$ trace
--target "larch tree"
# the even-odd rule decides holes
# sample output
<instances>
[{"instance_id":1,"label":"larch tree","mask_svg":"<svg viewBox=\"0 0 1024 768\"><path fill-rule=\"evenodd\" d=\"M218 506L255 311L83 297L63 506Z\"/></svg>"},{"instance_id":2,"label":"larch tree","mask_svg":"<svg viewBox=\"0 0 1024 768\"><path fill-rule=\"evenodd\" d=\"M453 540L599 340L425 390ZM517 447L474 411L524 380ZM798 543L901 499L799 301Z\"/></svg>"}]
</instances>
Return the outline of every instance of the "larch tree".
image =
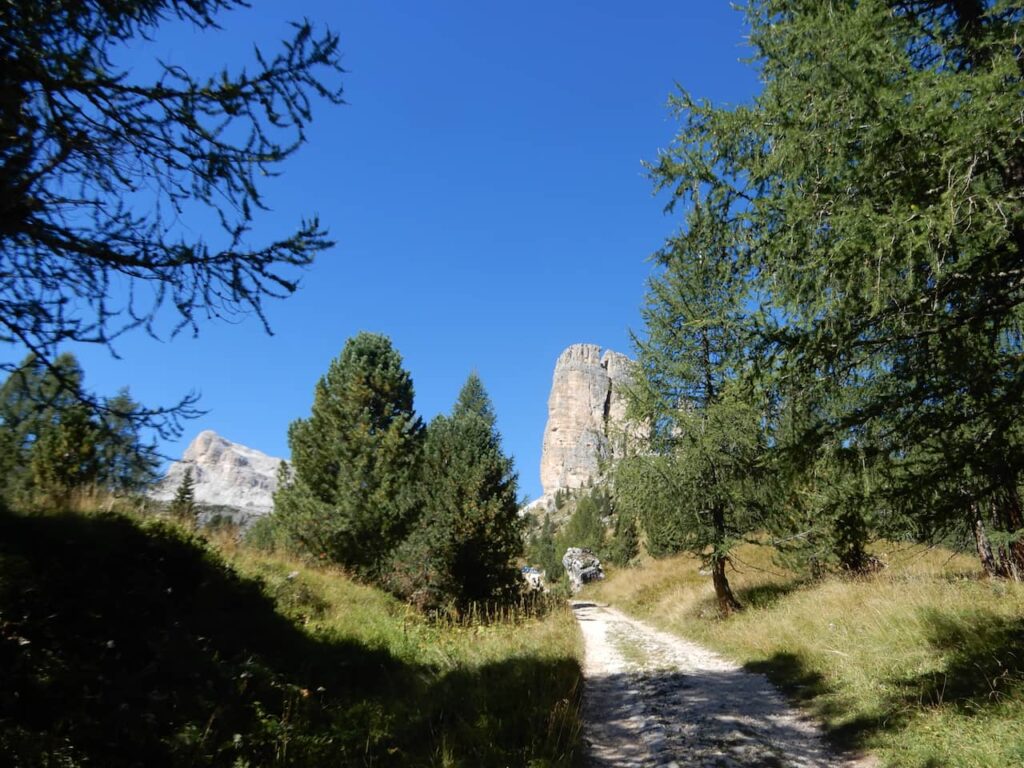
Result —
<instances>
[{"instance_id":1,"label":"larch tree","mask_svg":"<svg viewBox=\"0 0 1024 768\"><path fill-rule=\"evenodd\" d=\"M719 611L726 616L741 607L729 584L727 573L731 549L757 525L759 510L756 482L764 447L762 417L756 406L756 390L750 383L751 291L742 236L745 202L734 179L729 179L731 145L714 162L723 174L717 183L708 183L709 167L702 156L685 151L668 154L651 171L657 185L671 187L685 210L683 227L655 257L657 271L650 281L644 311L645 332L636 338L638 357L635 386L629 391L631 416L650 427L649 449L620 462L613 483L618 511L643 522L652 554L686 550L703 559L711 572ZM690 125L690 141L702 126Z\"/></svg>"},{"instance_id":2,"label":"larch tree","mask_svg":"<svg viewBox=\"0 0 1024 768\"><path fill-rule=\"evenodd\" d=\"M1024 73L1020 48L1024 6L1017 0L750 0L745 9L763 89L750 105L724 109L681 93L672 99L684 123L675 144L655 167L682 198L694 187L734 190L737 216L723 241L738 257L739 273L750 282L749 307L760 310L751 359L766 390L812 393L806 418L775 447L810 471L822 451L870 470L858 514L833 516L836 525L872 524L864 510L884 522L904 518L918 536L939 536L954 529L974 531L983 563L995 575L1024 578L1024 519L1019 488L1024 470L1024 323Z\"/></svg>"},{"instance_id":3,"label":"larch tree","mask_svg":"<svg viewBox=\"0 0 1024 768\"><path fill-rule=\"evenodd\" d=\"M161 327L197 332L199 320L253 312L265 321L264 300L289 295L296 289L297 272L332 244L314 216L278 238L256 243L251 230L265 204L260 188L303 143L316 101L341 102L338 38L331 32L317 32L309 22L297 23L280 51L271 55L256 49L250 66L201 75L181 65L156 62L157 74L148 80L117 64L125 48L151 38L163 21L185 20L197 31L215 29L220 14L249 5L242 0L13 0L0 6L0 342L30 352L57 376L57 349L68 342L112 345L120 334L137 328L156 335ZM94 413L173 433L180 433L180 418L196 414L194 396L168 408L120 408L124 404L81 391L78 399ZM211 216L221 226L180 226L199 214L204 222ZM14 372L18 364L0 360L0 371Z\"/></svg>"},{"instance_id":4,"label":"larch tree","mask_svg":"<svg viewBox=\"0 0 1024 768\"><path fill-rule=\"evenodd\" d=\"M966 527L993 543L999 555L985 565L995 574L1024 578L1024 526L1019 489L1024 458L1020 412L1024 401L1024 112L1024 74L1020 46L1024 9L1021 3L985 0L815 3L772 0L752 3L748 12L765 85L749 126L759 153L751 153L748 171L764 188L751 223L764 291L771 292L779 321L773 333L782 377L833 386L815 423L797 439L804 442L856 440L877 473L877 496L892 512L909 515L925 535Z\"/></svg>"}]
</instances>

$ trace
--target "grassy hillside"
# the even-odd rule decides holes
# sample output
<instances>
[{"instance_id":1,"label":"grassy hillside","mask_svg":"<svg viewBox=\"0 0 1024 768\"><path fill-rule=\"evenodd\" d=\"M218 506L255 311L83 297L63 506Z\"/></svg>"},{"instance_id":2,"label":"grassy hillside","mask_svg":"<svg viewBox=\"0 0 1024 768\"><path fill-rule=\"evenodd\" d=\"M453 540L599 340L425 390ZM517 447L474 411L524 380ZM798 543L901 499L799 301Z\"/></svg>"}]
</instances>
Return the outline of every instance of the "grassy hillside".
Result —
<instances>
[{"instance_id":1,"label":"grassy hillside","mask_svg":"<svg viewBox=\"0 0 1024 768\"><path fill-rule=\"evenodd\" d=\"M392 766L569 766L577 760L579 687L578 636L569 611L560 608L542 618L519 615L500 622L455 627L432 624L379 591L355 584L337 572L240 549L224 552L170 525L115 515L0 516L0 764L16 766Z\"/></svg>"},{"instance_id":2,"label":"grassy hillside","mask_svg":"<svg viewBox=\"0 0 1024 768\"><path fill-rule=\"evenodd\" d=\"M587 596L609 602L666 629L713 647L754 670L766 673L795 700L823 721L837 746L876 754L884 765L905 768L1024 765L1024 586L981 579L974 560L936 550L891 548L880 553L890 566L876 576L858 580L832 579L804 584L774 565L768 548L742 547L729 577L748 610L728 620L716 619L711 578L701 575L696 560L683 556L645 563L641 568L614 571L604 583L588 588Z\"/></svg>"}]
</instances>

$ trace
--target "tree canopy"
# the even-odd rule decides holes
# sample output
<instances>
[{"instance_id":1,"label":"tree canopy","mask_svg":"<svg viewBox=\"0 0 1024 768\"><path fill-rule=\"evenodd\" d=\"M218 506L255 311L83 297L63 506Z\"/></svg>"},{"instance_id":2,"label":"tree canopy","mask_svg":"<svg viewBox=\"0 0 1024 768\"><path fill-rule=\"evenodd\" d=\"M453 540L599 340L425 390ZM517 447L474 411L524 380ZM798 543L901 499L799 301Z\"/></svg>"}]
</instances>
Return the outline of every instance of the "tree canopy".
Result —
<instances>
[{"instance_id":1,"label":"tree canopy","mask_svg":"<svg viewBox=\"0 0 1024 768\"><path fill-rule=\"evenodd\" d=\"M63 501L74 491L94 487L117 493L135 491L153 479L157 463L154 445L145 443L131 419L99 418L81 403L84 372L71 354L64 353L47 366L31 354L0 385L0 498L14 503L34 505L42 502ZM125 389L111 399L118 412L130 414L140 408Z\"/></svg>"},{"instance_id":2,"label":"tree canopy","mask_svg":"<svg viewBox=\"0 0 1024 768\"><path fill-rule=\"evenodd\" d=\"M822 3L809 0L752 0L745 9L764 90L747 106L723 108L681 92L671 99L682 126L674 142L650 169L656 181L685 210L683 227L666 249L646 320L652 345L678 349L688 330L703 322L711 341L741 320L749 331L741 353L765 399L758 416L781 469L792 480L828 469L854 500L847 505L826 499L815 509L847 533L830 537L851 561L860 558L859 527L908 521L914 535L936 536L955 528L972 529L998 549L995 570L1019 577L1024 571L1020 485L1024 464L1021 413L1024 390L1022 308L1024 301L1024 114L1020 109L1024 88L1020 41L1024 4L1011 0L865 0ZM707 263L723 265L703 294L713 301L693 313L691 282L676 279ZM644 370L648 383L697 381L669 355ZM720 369L730 358L713 351L710 359ZM691 392L686 399L697 413L705 406ZM730 284L740 292L714 298Z\"/></svg>"},{"instance_id":3,"label":"tree canopy","mask_svg":"<svg viewBox=\"0 0 1024 768\"><path fill-rule=\"evenodd\" d=\"M379 578L392 551L407 535L419 511L418 486L424 426L415 412L413 382L387 336L363 332L347 341L341 353L315 387L311 417L294 421L288 431L295 479L277 492L274 508L293 537L311 551L342 564L371 579Z\"/></svg>"},{"instance_id":4,"label":"tree canopy","mask_svg":"<svg viewBox=\"0 0 1024 768\"><path fill-rule=\"evenodd\" d=\"M470 604L504 602L517 594L520 578L515 562L523 548L517 498L517 478L512 459L503 454L493 406L480 378L474 373L468 377L449 416L441 415L430 422L424 446L422 485L423 505L417 528L396 555L392 579L398 590L426 606L437 607L448 604L464 611Z\"/></svg>"},{"instance_id":5,"label":"tree canopy","mask_svg":"<svg viewBox=\"0 0 1024 768\"><path fill-rule=\"evenodd\" d=\"M315 217L299 223L294 232L264 243L251 242L250 229L263 205L260 179L277 174L280 164L304 144L316 99L340 104L338 39L332 32L317 32L309 22L296 24L281 51L271 56L255 48L253 66L204 75L158 61L159 75L147 82L115 64L116 53L130 41L149 38L162 22L178 18L204 30L216 27L218 14L248 5L242 0L127 0L74 2L14 0L0 10L0 342L31 351L45 366L53 363L59 346L72 341L110 345L124 332L137 328L156 335L164 308L174 329L197 331L199 320L255 312L265 323L264 299L290 295L297 287L295 272L332 244ZM195 399L189 396L176 408L119 412L115 415L173 431L179 426L174 416L192 414ZM198 236L178 223L200 210L220 223L220 231ZM81 395L95 412L111 413L116 404ZM7 360L0 367L10 373L17 365Z\"/></svg>"}]
</instances>

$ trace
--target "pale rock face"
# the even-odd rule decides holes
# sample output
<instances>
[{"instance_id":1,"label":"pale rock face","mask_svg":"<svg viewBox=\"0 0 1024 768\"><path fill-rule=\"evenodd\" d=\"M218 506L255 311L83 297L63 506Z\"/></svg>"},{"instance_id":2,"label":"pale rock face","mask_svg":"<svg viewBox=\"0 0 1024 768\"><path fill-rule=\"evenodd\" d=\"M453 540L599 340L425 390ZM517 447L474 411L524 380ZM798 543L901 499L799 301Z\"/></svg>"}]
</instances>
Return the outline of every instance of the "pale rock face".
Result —
<instances>
[{"instance_id":1,"label":"pale rock face","mask_svg":"<svg viewBox=\"0 0 1024 768\"><path fill-rule=\"evenodd\" d=\"M606 463L623 456L623 442L628 434L635 432L626 422L626 401L624 393L630 382L632 362L627 356L610 350L603 352L599 346L591 344L575 344L566 349L557 360L548 405L548 419L544 435L541 465L541 480L545 497L551 496L556 490L580 488L599 478Z\"/></svg>"},{"instance_id":2,"label":"pale rock face","mask_svg":"<svg viewBox=\"0 0 1024 768\"><path fill-rule=\"evenodd\" d=\"M186 449L181 460L173 463L169 468L167 476L154 486L149 496L159 501L172 501L187 469L191 467L194 483L194 498L198 504L230 508L238 513L239 523L273 510L273 495L277 487L277 476L281 460L240 444L232 442L207 429L200 433Z\"/></svg>"}]
</instances>

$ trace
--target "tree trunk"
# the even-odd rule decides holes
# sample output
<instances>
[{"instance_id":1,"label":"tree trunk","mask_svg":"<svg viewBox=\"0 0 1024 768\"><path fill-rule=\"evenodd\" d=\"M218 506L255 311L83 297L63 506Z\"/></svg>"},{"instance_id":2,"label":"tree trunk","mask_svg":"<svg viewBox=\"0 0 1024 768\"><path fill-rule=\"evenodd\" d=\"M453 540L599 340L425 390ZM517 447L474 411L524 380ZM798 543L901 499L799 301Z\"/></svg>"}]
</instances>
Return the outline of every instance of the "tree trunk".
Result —
<instances>
[{"instance_id":1,"label":"tree trunk","mask_svg":"<svg viewBox=\"0 0 1024 768\"><path fill-rule=\"evenodd\" d=\"M724 569L729 558L714 556L711 565L712 575L719 611L722 616L728 616L743 609L742 606L733 594Z\"/></svg>"},{"instance_id":2,"label":"tree trunk","mask_svg":"<svg viewBox=\"0 0 1024 768\"><path fill-rule=\"evenodd\" d=\"M999 576L998 568L980 513L977 503L972 503L970 509L972 526L978 555L987 576L992 577Z\"/></svg>"},{"instance_id":3,"label":"tree trunk","mask_svg":"<svg viewBox=\"0 0 1024 768\"><path fill-rule=\"evenodd\" d=\"M724 544L726 532L724 511L720 505L716 505L712 511L712 520L714 528L714 538L716 547L712 555L711 569L716 596L720 614L725 617L742 610L742 606L733 594L725 572L728 557L722 553L720 547Z\"/></svg>"},{"instance_id":4,"label":"tree trunk","mask_svg":"<svg viewBox=\"0 0 1024 768\"><path fill-rule=\"evenodd\" d=\"M1022 511L1020 497L1014 485L1007 485L1005 490L997 495L992 503L991 512L993 529L1004 534L1024 534L1024 515ZM1024 580L1024 537L1004 543L999 542L994 553L997 559L999 575L1017 582Z\"/></svg>"},{"instance_id":5,"label":"tree trunk","mask_svg":"<svg viewBox=\"0 0 1024 768\"><path fill-rule=\"evenodd\" d=\"M971 519L978 555L986 574L990 577L1006 578L1019 582L1024 581L1024 538L1006 541L1005 536L1024 533L1024 516L1019 495L1013 486L1008 485L1006 490L998 493L986 502L988 509L988 530L999 536L994 546L989 538L981 503L971 504Z\"/></svg>"}]
</instances>

